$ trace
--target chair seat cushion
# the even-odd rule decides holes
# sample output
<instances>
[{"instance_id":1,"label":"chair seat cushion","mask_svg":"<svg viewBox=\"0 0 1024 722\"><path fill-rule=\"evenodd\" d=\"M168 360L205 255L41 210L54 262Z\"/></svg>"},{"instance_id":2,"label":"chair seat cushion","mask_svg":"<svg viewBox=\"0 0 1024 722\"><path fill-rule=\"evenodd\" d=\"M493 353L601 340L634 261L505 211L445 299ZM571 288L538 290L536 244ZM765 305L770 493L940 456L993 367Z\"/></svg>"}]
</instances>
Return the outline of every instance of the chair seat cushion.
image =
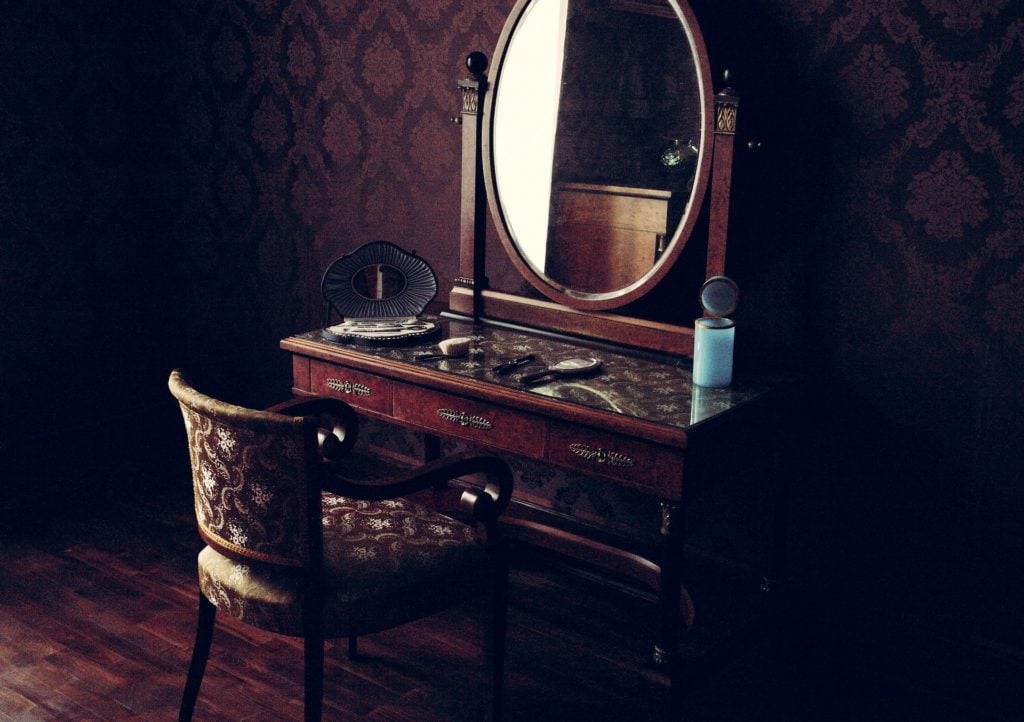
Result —
<instances>
[{"instance_id":1,"label":"chair seat cushion","mask_svg":"<svg viewBox=\"0 0 1024 722\"><path fill-rule=\"evenodd\" d=\"M385 629L427 615L486 589L486 554L472 527L403 499L368 503L324 492L323 503L325 607L324 632L326 637L357 635ZM268 631L294 635L302 635L301 613L305 579L303 572L250 561L236 561L207 546L199 555L200 590L219 610Z\"/></svg>"}]
</instances>

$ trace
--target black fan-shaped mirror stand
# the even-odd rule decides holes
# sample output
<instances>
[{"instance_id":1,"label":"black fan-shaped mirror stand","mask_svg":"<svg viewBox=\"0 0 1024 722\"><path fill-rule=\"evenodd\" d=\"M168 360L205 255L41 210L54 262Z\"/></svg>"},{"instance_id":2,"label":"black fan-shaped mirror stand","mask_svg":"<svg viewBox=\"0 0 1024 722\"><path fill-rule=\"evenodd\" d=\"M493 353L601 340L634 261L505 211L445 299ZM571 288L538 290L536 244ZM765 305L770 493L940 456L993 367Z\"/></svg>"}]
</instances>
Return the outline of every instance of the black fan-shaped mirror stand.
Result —
<instances>
[{"instance_id":1,"label":"black fan-shaped mirror stand","mask_svg":"<svg viewBox=\"0 0 1024 722\"><path fill-rule=\"evenodd\" d=\"M438 287L435 273L424 260L387 241L372 241L337 259L325 271L321 285L322 292L328 303L326 327L322 330L324 337L332 341L377 344L391 343L433 336L441 330L435 322L418 317L436 295ZM331 325L332 309L342 317L342 323Z\"/></svg>"}]
</instances>

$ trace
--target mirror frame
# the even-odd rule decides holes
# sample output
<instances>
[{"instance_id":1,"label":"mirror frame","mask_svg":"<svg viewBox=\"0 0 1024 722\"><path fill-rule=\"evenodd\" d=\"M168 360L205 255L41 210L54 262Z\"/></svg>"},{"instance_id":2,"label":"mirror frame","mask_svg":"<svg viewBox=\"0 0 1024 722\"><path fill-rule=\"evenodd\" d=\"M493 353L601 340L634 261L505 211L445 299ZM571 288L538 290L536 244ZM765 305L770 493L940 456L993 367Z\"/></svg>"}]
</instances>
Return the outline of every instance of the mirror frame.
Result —
<instances>
[{"instance_id":1,"label":"mirror frame","mask_svg":"<svg viewBox=\"0 0 1024 722\"><path fill-rule=\"evenodd\" d=\"M642 297L652 290L672 267L692 235L709 181L712 153L713 98L710 65L700 28L688 4L663 0L663 7L673 10L692 51L701 113L701 132L694 181L683 217L675 228L663 254L646 273L626 286L611 291L594 293L574 290L545 275L539 274L525 258L512 232L497 190L497 178L493 148L495 117L494 109L500 91L502 71L514 36L532 5L543 0L519 0L509 15L497 46L491 72L493 80L490 90L485 97L482 154L486 191L492 218L504 249L522 277L547 298L575 309L592 310L606 310L622 307Z\"/></svg>"},{"instance_id":2,"label":"mirror frame","mask_svg":"<svg viewBox=\"0 0 1024 722\"><path fill-rule=\"evenodd\" d=\"M676 355L693 357L693 322L683 325L612 313L608 310L637 300L654 288L676 263L707 203L708 235L706 277L724 275L733 149L739 98L730 86L711 96L710 65L700 28L686 0L666 0L681 19L685 19L698 55L696 62L704 91L703 104L712 103L713 112L706 112L699 164L700 187L695 186L686 217L677 230L670 247L671 257L657 264L651 272L612 299L581 299L555 295L540 299L490 289L486 273L487 212L490 207L502 245L519 274L536 288L536 275L516 250L500 213L500 204L494 197L493 161L490 157L490 136L483 132L491 114L486 56L480 52L471 52L466 61L471 76L460 81L461 115L452 120L462 126L462 168L459 271L449 295L449 309L444 315L486 323L505 323L542 331L561 333ZM517 0L498 41L499 72L512 33L532 0Z\"/></svg>"},{"instance_id":3,"label":"mirror frame","mask_svg":"<svg viewBox=\"0 0 1024 722\"><path fill-rule=\"evenodd\" d=\"M375 240L368 242L351 252L343 255L332 262L324 272L321 282L321 293L331 308L346 320L363 319L404 318L418 316L435 297L438 289L437 278L429 264L413 252L408 252L388 241ZM404 276L404 285L399 292L383 299L368 298L356 291L354 279L366 266L388 266Z\"/></svg>"}]
</instances>

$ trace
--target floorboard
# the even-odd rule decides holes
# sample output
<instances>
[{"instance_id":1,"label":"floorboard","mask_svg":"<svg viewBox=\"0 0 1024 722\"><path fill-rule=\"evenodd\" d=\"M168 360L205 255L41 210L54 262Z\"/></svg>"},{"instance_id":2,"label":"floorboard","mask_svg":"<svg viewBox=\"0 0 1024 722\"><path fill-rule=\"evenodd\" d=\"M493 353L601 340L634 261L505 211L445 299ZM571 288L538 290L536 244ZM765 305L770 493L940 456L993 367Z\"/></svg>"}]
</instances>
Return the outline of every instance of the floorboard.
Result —
<instances>
[{"instance_id":1,"label":"floorboard","mask_svg":"<svg viewBox=\"0 0 1024 722\"><path fill-rule=\"evenodd\" d=\"M56 517L8 521L0 530L0 720L174 720L191 650L197 604L194 556L201 546L194 532L187 487L179 492L149 493ZM655 603L531 554L516 555L511 575L506 710L507 720L652 720L668 718L705 721L768 720L913 720L983 719L931 693L887 682L819 650L809 651L795 637L778 648L769 635L754 636L695 679L680 708L671 706L665 685L645 667ZM324 719L402 722L481 719L487 704L479 604L473 604L361 640L359 657L349 660L344 641L327 646ZM294 720L302 717L301 641L270 635L227 619L219 621L196 712L196 720Z\"/></svg>"}]
</instances>

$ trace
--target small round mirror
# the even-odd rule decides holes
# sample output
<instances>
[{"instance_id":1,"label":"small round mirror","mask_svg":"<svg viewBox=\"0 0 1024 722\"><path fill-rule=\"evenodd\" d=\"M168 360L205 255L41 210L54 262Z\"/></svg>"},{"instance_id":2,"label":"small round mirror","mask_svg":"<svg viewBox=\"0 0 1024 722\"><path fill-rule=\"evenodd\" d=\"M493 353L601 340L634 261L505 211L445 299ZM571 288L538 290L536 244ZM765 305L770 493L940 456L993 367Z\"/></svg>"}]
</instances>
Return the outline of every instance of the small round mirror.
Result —
<instances>
[{"instance_id":1,"label":"small round mirror","mask_svg":"<svg viewBox=\"0 0 1024 722\"><path fill-rule=\"evenodd\" d=\"M585 375L601 368L602 362L595 358L569 358L558 362L541 371L526 375L520 378L520 382L526 385L533 385L557 378Z\"/></svg>"},{"instance_id":2,"label":"small round mirror","mask_svg":"<svg viewBox=\"0 0 1024 722\"><path fill-rule=\"evenodd\" d=\"M725 276L713 276L705 281L701 289L700 298L701 306L709 316L718 317L727 316L735 311L738 301L738 287L733 280Z\"/></svg>"},{"instance_id":3,"label":"small round mirror","mask_svg":"<svg viewBox=\"0 0 1024 722\"><path fill-rule=\"evenodd\" d=\"M549 367L548 371L562 375L576 375L586 373L601 367L601 361L595 358L571 358L560 361Z\"/></svg>"}]
</instances>

